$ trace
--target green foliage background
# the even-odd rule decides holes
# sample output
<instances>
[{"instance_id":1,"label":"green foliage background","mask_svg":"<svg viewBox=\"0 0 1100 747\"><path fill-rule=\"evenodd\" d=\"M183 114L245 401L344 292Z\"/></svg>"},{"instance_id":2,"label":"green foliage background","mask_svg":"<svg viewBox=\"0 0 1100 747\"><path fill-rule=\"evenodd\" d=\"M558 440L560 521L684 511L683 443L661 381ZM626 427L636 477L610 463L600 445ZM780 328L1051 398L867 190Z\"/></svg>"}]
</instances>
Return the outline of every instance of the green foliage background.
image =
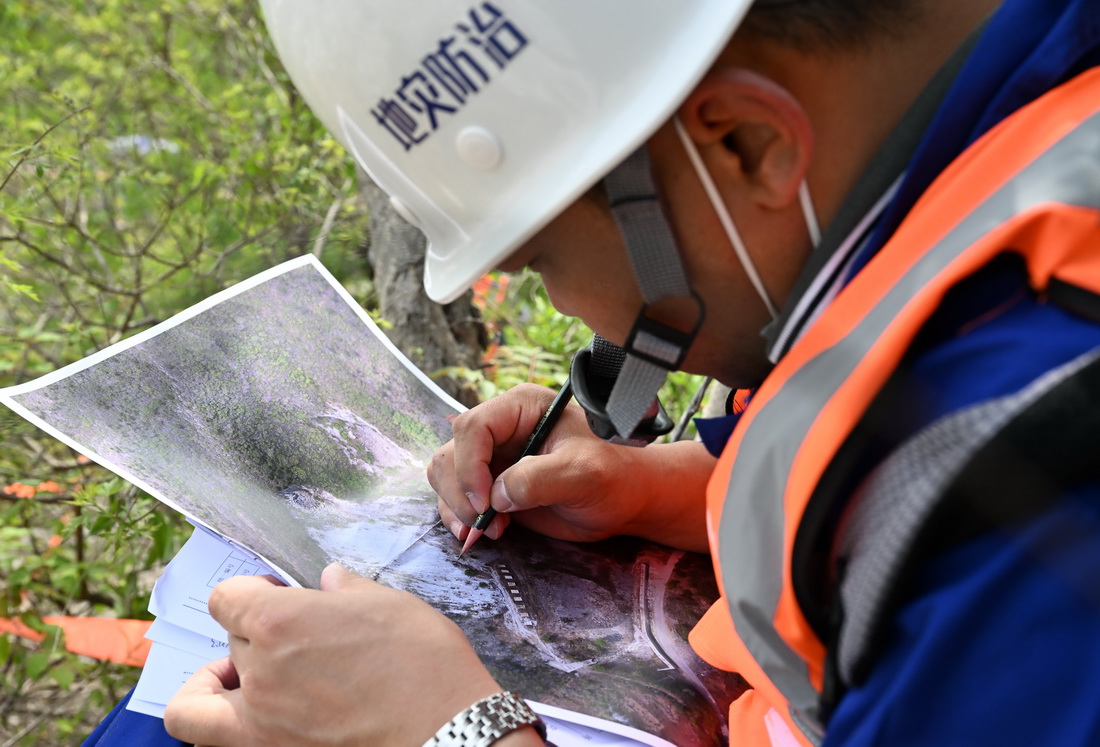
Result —
<instances>
[{"instance_id":1,"label":"green foliage background","mask_svg":"<svg viewBox=\"0 0 1100 747\"><path fill-rule=\"evenodd\" d=\"M254 3L243 0L4 0L0 13L0 387L32 379L141 331L215 292L278 262L312 250L368 310L376 305L362 249L368 226L350 160L312 116L274 57ZM40 623L45 615L144 617L152 581L190 533L178 515L4 411L0 413L0 618L19 618L48 635L41 644L0 634L0 745L77 744L136 679L138 670L66 654L58 630ZM472 377L485 398L524 380L553 385L563 382L570 355L591 339L583 324L555 315L535 277L518 276L501 299L489 300L486 315L500 336L485 369L428 373ZM677 378L666 400L684 400L691 380Z\"/></svg>"},{"instance_id":2,"label":"green foliage background","mask_svg":"<svg viewBox=\"0 0 1100 747\"><path fill-rule=\"evenodd\" d=\"M367 231L351 164L310 113L274 59L254 3L235 0L10 0L0 5L0 340L0 385L19 383L85 356L160 321L212 293L285 259L315 250L356 296L367 302L371 291L359 248ZM136 679L137 670L66 654L56 634L37 621L46 614L149 617L145 609L152 580L189 533L179 517L95 465L78 463L77 456L5 411L0 414L0 486L56 482L58 492L41 491L29 499L0 494L0 617L17 617L52 633L42 644L0 636L0 744L76 744Z\"/></svg>"}]
</instances>

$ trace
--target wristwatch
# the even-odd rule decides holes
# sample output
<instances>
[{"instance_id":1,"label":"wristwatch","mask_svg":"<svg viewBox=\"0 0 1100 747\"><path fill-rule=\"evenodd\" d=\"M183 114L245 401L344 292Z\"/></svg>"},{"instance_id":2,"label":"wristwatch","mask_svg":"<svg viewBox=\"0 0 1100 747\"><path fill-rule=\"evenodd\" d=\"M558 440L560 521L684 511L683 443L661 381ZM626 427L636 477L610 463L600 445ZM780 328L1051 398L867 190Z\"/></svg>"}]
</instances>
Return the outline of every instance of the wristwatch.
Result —
<instances>
[{"instance_id":1,"label":"wristwatch","mask_svg":"<svg viewBox=\"0 0 1100 747\"><path fill-rule=\"evenodd\" d=\"M461 712L441 728L422 747L487 747L509 733L527 725L534 727L544 741L546 737L546 725L532 709L516 694L509 692L501 692L482 699Z\"/></svg>"}]
</instances>

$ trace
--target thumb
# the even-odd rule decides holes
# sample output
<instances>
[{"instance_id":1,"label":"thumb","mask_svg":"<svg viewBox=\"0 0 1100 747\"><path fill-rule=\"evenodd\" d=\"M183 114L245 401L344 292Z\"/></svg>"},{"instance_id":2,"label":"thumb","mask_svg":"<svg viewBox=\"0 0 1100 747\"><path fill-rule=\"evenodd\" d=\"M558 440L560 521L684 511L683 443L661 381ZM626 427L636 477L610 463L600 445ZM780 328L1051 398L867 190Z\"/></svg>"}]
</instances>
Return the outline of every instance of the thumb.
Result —
<instances>
[{"instance_id":1,"label":"thumb","mask_svg":"<svg viewBox=\"0 0 1100 747\"><path fill-rule=\"evenodd\" d=\"M578 481L575 466L567 456L559 453L552 453L525 457L499 475L492 486L490 493L490 503L499 513L513 513L530 509L553 505L569 498L584 487L583 481Z\"/></svg>"},{"instance_id":2,"label":"thumb","mask_svg":"<svg viewBox=\"0 0 1100 747\"><path fill-rule=\"evenodd\" d=\"M335 562L327 566L322 573L320 587L322 591L348 591L362 588L368 585L374 585L371 581L349 570L339 563Z\"/></svg>"}]
</instances>

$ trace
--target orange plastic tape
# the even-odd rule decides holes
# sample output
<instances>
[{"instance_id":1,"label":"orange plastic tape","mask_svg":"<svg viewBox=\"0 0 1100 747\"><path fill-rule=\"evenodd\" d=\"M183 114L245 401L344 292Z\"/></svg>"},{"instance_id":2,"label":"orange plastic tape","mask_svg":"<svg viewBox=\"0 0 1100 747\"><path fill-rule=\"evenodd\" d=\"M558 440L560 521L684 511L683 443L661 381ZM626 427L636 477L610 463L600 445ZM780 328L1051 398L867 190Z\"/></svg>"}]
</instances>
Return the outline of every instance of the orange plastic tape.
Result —
<instances>
[{"instance_id":1,"label":"orange plastic tape","mask_svg":"<svg viewBox=\"0 0 1100 747\"><path fill-rule=\"evenodd\" d=\"M97 659L140 667L144 665L152 642L143 637L150 626L150 621L124 619L65 617L44 617L43 623L59 627L64 631L67 651ZM44 636L18 620L0 618L0 633L13 634L40 642Z\"/></svg>"}]
</instances>

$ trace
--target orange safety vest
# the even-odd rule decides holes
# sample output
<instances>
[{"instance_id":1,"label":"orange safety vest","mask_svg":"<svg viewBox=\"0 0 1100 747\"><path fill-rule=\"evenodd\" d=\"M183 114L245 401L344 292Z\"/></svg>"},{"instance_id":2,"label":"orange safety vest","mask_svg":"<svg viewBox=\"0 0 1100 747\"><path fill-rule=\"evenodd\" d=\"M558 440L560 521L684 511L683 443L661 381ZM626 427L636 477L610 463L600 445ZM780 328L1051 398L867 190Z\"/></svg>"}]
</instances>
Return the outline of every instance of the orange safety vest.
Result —
<instances>
[{"instance_id":1,"label":"orange safety vest","mask_svg":"<svg viewBox=\"0 0 1100 747\"><path fill-rule=\"evenodd\" d=\"M808 569L793 566L794 546L808 504L823 473L900 362L919 331L951 288L1007 251L1022 255L1033 290L1046 295L1056 286L1100 293L1100 70L1091 70L1056 88L1002 122L955 160L925 193L890 240L780 362L755 395L720 459L708 489L708 530L722 597L691 632L691 644L704 659L724 670L740 673L752 687L730 707L730 742L735 745L819 745L825 732L820 708L827 649L809 621L821 611L802 608L795 592L797 576Z\"/></svg>"}]
</instances>

